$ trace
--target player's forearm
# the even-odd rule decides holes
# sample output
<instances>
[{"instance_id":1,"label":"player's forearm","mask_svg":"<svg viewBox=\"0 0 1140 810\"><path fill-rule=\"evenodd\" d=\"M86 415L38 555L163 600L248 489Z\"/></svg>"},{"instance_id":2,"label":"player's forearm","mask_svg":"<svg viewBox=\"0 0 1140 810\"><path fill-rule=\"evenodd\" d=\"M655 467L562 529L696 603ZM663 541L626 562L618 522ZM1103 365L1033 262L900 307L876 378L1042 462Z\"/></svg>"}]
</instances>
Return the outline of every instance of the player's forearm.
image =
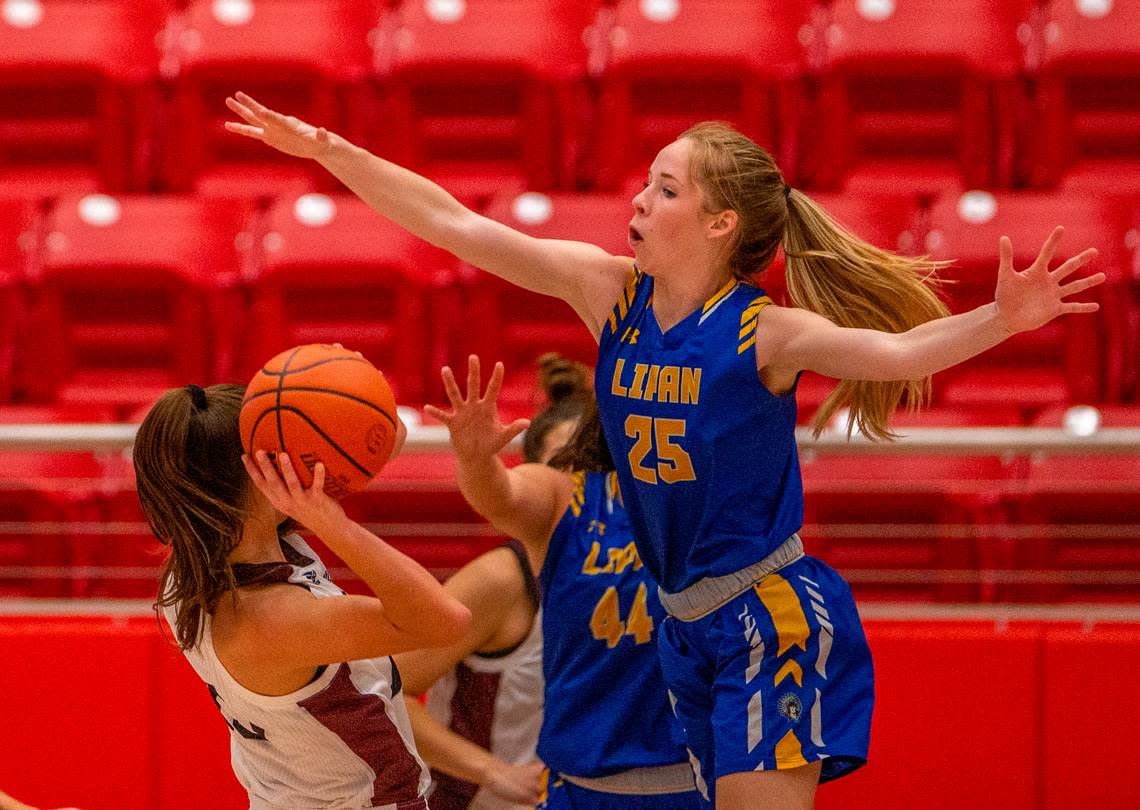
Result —
<instances>
[{"instance_id":1,"label":"player's forearm","mask_svg":"<svg viewBox=\"0 0 1140 810\"><path fill-rule=\"evenodd\" d=\"M965 361L999 344L1011 335L999 316L996 304L991 303L967 312L929 321L896 336L899 348L892 379L920 379Z\"/></svg>"},{"instance_id":2,"label":"player's forearm","mask_svg":"<svg viewBox=\"0 0 1140 810\"><path fill-rule=\"evenodd\" d=\"M409 717L417 748L421 756L432 768L468 782L481 785L490 769L494 767L496 760L493 754L456 733L435 719L419 701L407 696L406 701Z\"/></svg>"},{"instance_id":3,"label":"player's forearm","mask_svg":"<svg viewBox=\"0 0 1140 810\"><path fill-rule=\"evenodd\" d=\"M393 626L420 636L426 646L440 646L456 642L464 633L470 621L470 612L463 604L447 593L439 581L422 566L354 521L346 520L332 527L311 527L321 538L364 582L383 603L386 616Z\"/></svg>"},{"instance_id":4,"label":"player's forearm","mask_svg":"<svg viewBox=\"0 0 1140 810\"><path fill-rule=\"evenodd\" d=\"M493 524L500 518L511 513L514 507L513 496L514 490L511 478L511 473L497 455L482 457L470 457L459 455L457 466L457 480L461 493L475 511Z\"/></svg>"},{"instance_id":5,"label":"player's forearm","mask_svg":"<svg viewBox=\"0 0 1140 810\"><path fill-rule=\"evenodd\" d=\"M330 133L330 149L316 160L378 213L420 238L453 253L461 253L463 246L459 241L461 223L473 214L444 189L430 180L354 145L342 137Z\"/></svg>"}]
</instances>

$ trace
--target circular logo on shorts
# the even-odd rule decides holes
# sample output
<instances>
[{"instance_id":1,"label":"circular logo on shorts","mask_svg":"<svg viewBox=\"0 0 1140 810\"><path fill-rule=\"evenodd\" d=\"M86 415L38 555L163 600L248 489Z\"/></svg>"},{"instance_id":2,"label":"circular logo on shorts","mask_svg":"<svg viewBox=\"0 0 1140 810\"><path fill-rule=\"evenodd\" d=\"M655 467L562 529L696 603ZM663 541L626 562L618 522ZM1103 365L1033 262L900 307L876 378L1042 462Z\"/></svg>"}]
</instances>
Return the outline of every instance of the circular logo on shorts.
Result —
<instances>
[{"instance_id":1,"label":"circular logo on shorts","mask_svg":"<svg viewBox=\"0 0 1140 810\"><path fill-rule=\"evenodd\" d=\"M793 723L798 723L802 716L802 704L800 699L795 693L786 693L779 698L778 705L778 712Z\"/></svg>"},{"instance_id":2,"label":"circular logo on shorts","mask_svg":"<svg viewBox=\"0 0 1140 810\"><path fill-rule=\"evenodd\" d=\"M377 422L368 431L365 438L366 445L369 452L374 454L379 451L386 441L388 432L388 426L386 422Z\"/></svg>"}]
</instances>

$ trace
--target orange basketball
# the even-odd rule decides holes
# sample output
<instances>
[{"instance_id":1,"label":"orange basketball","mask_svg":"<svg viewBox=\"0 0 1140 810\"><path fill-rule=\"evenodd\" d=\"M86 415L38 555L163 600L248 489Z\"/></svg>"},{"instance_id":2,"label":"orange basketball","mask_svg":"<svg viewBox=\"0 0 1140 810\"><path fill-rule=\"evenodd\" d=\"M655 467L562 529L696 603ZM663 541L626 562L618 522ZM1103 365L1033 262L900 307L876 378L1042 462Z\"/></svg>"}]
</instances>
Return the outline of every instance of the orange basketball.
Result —
<instances>
[{"instance_id":1,"label":"orange basketball","mask_svg":"<svg viewBox=\"0 0 1140 810\"><path fill-rule=\"evenodd\" d=\"M318 460L326 466L325 492L337 498L363 489L388 461L396 438L397 412L393 394L382 373L356 352L325 343L295 347L272 357L250 381L243 402L239 422L244 450L251 455L260 449L272 455L282 451L288 454L301 482L307 487L312 483L312 472Z\"/></svg>"}]
</instances>

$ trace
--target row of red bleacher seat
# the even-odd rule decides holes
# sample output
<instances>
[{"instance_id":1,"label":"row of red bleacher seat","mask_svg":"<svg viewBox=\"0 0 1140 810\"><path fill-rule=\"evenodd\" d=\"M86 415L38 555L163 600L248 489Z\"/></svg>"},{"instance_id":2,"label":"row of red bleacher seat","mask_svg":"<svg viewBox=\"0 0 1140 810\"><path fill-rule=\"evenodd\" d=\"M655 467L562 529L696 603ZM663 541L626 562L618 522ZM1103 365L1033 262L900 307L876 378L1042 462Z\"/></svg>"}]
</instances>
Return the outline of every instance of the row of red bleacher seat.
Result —
<instances>
[{"instance_id":1,"label":"row of red bleacher seat","mask_svg":"<svg viewBox=\"0 0 1140 810\"><path fill-rule=\"evenodd\" d=\"M244 196L252 190L331 189L327 175L224 132L224 96L242 88L272 106L333 129L474 199L512 183L521 188L618 190L641 178L655 151L695 120L731 120L777 155L789 178L803 187L864 189L1033 186L1132 190L1140 175L1140 6L1108 0L680 0L172 0L5 0L0 7L0 195L49 196L78 190L169 191Z\"/></svg>"},{"instance_id":2,"label":"row of red bleacher seat","mask_svg":"<svg viewBox=\"0 0 1140 810\"><path fill-rule=\"evenodd\" d=\"M816 454L808 450L802 459L806 498L804 537L807 548L846 575L859 599L967 602L974 601L1140 601L1140 549L1133 534L1140 523L1140 451L1130 455L974 456L898 455L873 464L862 454ZM129 460L120 455L5 453L0 486L0 596L152 598L162 550L150 535L137 502ZM442 453L405 455L392 462L369 490L344 501L351 515L438 573L449 572L500 541L466 505L456 487L453 456ZM895 425L902 434L916 426L970 427L1019 424L1020 412L1012 405L1002 409L939 409L916 417L899 414ZM1100 427L1140 427L1140 406L1107 406L1099 409ZM1056 407L1039 414L1033 425L1056 428L1067 424L1073 414ZM322 555L346 588L359 591L361 584L326 550ZM7 415L21 420L70 417L68 409L55 408Z\"/></svg>"},{"instance_id":3,"label":"row of red bleacher seat","mask_svg":"<svg viewBox=\"0 0 1140 810\"><path fill-rule=\"evenodd\" d=\"M510 372L502 403L509 414L529 415L534 409L533 363L542 352L554 350L591 364L596 345L570 308L555 299L517 289L409 236L352 196L283 195L263 210L252 200L150 195L69 195L45 211L30 203L10 200L0 210L0 402L89 404L96 411L114 406L113 418L132 419L164 389L192 382L246 381L265 359L295 344L338 341L362 352L387 373L402 403L440 400L439 369L474 352L506 363ZM935 403L954 406L1021 404L1026 419L1045 406L1060 403L1129 401L1137 396L1140 335L1140 207L1134 199L1058 193L976 191L924 200L912 195L817 194L814 198L850 229L882 247L954 261L943 290L953 311L964 311L993 299L999 235L1011 235L1017 267L1027 267L1055 223L1067 228L1056 263L1091 245L1101 250L1097 265L1109 282L1081 298L1102 302L1100 313L1062 318L1039 331L1019 336L935 379ZM492 198L486 214L534 236L576 239L625 255L630 202L624 194L507 193ZM800 384L801 415L808 419L832 384L809 375ZM784 293L779 263L757 281L779 299Z\"/></svg>"}]
</instances>

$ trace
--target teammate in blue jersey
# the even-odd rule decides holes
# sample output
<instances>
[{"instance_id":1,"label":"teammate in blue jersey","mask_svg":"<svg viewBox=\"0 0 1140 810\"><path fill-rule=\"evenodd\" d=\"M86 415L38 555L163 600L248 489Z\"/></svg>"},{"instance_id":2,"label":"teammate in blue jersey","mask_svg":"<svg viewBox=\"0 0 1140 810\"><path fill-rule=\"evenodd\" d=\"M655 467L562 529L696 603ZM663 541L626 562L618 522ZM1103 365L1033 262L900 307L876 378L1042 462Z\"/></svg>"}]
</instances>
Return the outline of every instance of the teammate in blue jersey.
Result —
<instances>
[{"instance_id":1,"label":"teammate in blue jersey","mask_svg":"<svg viewBox=\"0 0 1140 810\"><path fill-rule=\"evenodd\" d=\"M577 440L546 463L524 463L508 470L496 454L528 424L523 419L505 427L499 422L496 405L504 366L498 363L482 396L478 357L469 359L466 397L461 392L450 369L443 369L443 381L453 411L427 410L448 425L458 460L458 481L465 498L500 531L521 540L540 575L545 699L537 752L549 771L540 809L577 808L584 810L685 810L701 806L687 754L674 725L656 651L656 636L664 615L654 585L637 553L609 454L599 434ZM580 372L580 397L592 407L585 372ZM579 468L574 474L562 470L568 465Z\"/></svg>"},{"instance_id":2,"label":"teammate in blue jersey","mask_svg":"<svg viewBox=\"0 0 1140 810\"><path fill-rule=\"evenodd\" d=\"M243 119L226 127L293 155L315 159L380 213L416 235L514 284L568 301L601 343L596 382L605 436L614 458L642 563L663 588L662 601L670 615L659 631L663 671L699 772L698 788L720 808L810 808L817 784L849 772L866 758L872 697L870 657L848 588L824 563L803 556L798 536L803 502L794 437L795 386L804 369L842 380L816 416L817 431L842 405L850 408L849 425L874 438L889 438L888 416L903 399L917 407L929 390L931 375L1064 314L1094 312L1098 305L1066 300L1103 282L1104 274L1073 276L1097 254L1090 248L1050 270L1061 228L1054 228L1032 266L1016 271L1008 238L1001 238L994 302L949 317L933 289L938 264L878 250L844 230L805 194L790 187L766 151L723 124L698 124L660 151L648 172L645 188L634 199L628 237L635 261L584 243L532 238L466 209L438 185L360 149L338 136L275 112L240 94L226 103ZM782 249L792 306L777 305L752 284Z\"/></svg>"}]
</instances>

